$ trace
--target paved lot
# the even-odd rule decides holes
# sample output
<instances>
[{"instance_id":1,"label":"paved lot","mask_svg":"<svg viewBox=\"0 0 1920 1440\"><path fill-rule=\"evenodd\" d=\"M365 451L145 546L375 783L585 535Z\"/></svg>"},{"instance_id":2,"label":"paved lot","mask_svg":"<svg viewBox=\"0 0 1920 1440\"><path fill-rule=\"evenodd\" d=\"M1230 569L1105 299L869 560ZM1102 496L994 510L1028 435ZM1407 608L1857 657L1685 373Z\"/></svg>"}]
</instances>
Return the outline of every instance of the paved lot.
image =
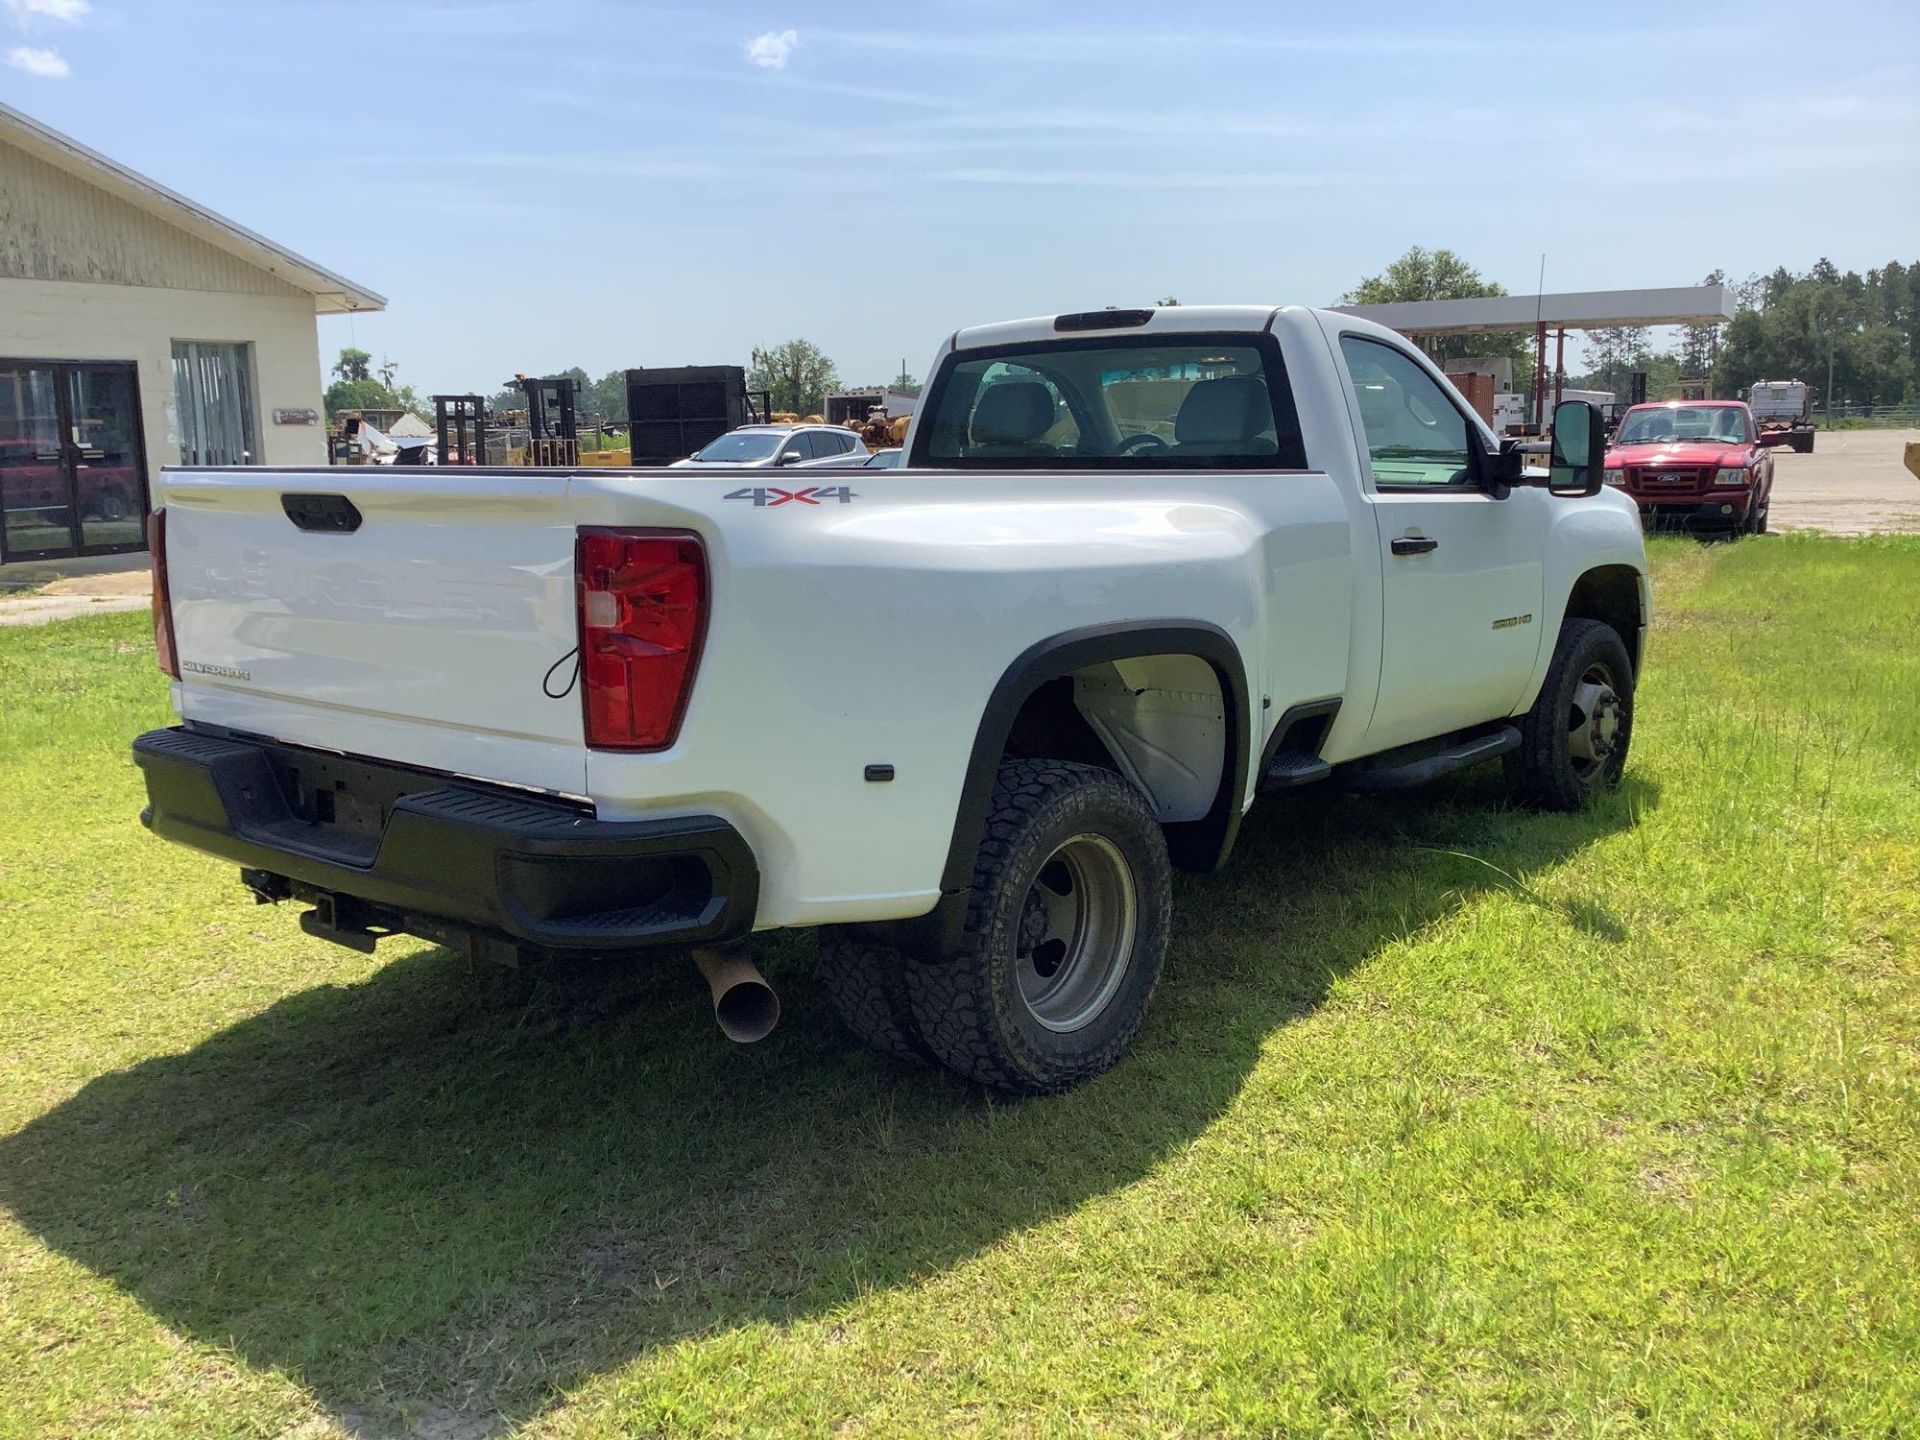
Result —
<instances>
[{"instance_id":1,"label":"paved lot","mask_svg":"<svg viewBox=\"0 0 1920 1440\"><path fill-rule=\"evenodd\" d=\"M83 615L146 608L150 602L149 564L146 555L124 556L11 565L0 569L0 625L31 625Z\"/></svg>"},{"instance_id":2,"label":"paved lot","mask_svg":"<svg viewBox=\"0 0 1920 1440\"><path fill-rule=\"evenodd\" d=\"M1785 449L1775 450L1775 475L1770 527L1777 530L1816 530L1834 534L1920 533L1920 482L1903 466L1903 446L1920 440L1920 430L1863 430L1820 431L1813 454L1799 455Z\"/></svg>"}]
</instances>

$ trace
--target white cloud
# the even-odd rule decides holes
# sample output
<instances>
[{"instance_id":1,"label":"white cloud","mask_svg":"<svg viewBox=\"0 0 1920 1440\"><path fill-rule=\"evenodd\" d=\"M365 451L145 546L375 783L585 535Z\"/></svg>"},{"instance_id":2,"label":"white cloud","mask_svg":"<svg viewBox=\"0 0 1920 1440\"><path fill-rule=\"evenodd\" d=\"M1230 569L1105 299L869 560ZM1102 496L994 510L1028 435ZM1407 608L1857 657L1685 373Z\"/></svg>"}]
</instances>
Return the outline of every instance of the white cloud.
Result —
<instances>
[{"instance_id":1,"label":"white cloud","mask_svg":"<svg viewBox=\"0 0 1920 1440\"><path fill-rule=\"evenodd\" d=\"M782 31L768 31L746 42L743 52L751 62L764 69L780 70L785 68L791 53L799 41L797 31L790 29ZM27 0L27 3L64 3L64 0Z\"/></svg>"},{"instance_id":2,"label":"white cloud","mask_svg":"<svg viewBox=\"0 0 1920 1440\"><path fill-rule=\"evenodd\" d=\"M90 0L5 0L7 7L18 24L24 28L37 19L49 19L69 24L79 24L91 11Z\"/></svg>"},{"instance_id":3,"label":"white cloud","mask_svg":"<svg viewBox=\"0 0 1920 1440\"><path fill-rule=\"evenodd\" d=\"M20 46L9 50L6 55L6 62L10 67L28 74L50 79L64 79L70 74L70 66L58 53L51 49Z\"/></svg>"},{"instance_id":4,"label":"white cloud","mask_svg":"<svg viewBox=\"0 0 1920 1440\"><path fill-rule=\"evenodd\" d=\"M1029 169L994 167L960 167L933 173L927 178L943 183L1060 188L1085 188L1169 190L1228 189L1238 190L1319 189L1446 183L1438 174L1381 173L1362 176L1346 172L1222 172L1188 171L1161 172L1111 169Z\"/></svg>"}]
</instances>

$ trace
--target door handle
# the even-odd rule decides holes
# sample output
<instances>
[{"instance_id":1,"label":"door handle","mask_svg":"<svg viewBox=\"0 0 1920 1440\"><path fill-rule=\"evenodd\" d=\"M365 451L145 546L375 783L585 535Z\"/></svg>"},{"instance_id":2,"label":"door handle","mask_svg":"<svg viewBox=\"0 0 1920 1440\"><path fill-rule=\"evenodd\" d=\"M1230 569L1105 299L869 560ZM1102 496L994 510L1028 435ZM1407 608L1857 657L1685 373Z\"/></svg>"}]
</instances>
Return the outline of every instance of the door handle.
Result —
<instances>
[{"instance_id":1,"label":"door handle","mask_svg":"<svg viewBox=\"0 0 1920 1440\"><path fill-rule=\"evenodd\" d=\"M1392 539L1390 548L1394 555L1415 555L1428 553L1437 549L1439 543L1437 539L1419 536L1404 536Z\"/></svg>"}]
</instances>

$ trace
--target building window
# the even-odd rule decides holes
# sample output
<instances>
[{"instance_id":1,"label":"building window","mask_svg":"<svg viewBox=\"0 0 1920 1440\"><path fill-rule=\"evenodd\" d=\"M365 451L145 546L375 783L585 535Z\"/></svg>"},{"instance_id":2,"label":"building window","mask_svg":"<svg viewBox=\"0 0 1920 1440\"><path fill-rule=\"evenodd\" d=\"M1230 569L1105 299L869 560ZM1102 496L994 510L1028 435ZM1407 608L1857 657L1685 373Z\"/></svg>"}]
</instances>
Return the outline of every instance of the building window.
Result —
<instances>
[{"instance_id":1,"label":"building window","mask_svg":"<svg viewBox=\"0 0 1920 1440\"><path fill-rule=\"evenodd\" d=\"M251 464L259 460L250 347L247 343L173 341L172 348L182 463L190 466Z\"/></svg>"}]
</instances>

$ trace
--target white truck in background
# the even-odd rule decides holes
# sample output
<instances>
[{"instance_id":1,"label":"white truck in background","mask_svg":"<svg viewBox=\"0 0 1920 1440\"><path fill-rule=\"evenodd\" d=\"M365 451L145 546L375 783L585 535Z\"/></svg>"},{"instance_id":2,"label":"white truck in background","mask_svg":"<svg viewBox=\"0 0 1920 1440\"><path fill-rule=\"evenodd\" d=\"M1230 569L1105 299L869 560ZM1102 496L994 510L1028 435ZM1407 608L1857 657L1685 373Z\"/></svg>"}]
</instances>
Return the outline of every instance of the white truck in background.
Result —
<instances>
[{"instance_id":1,"label":"white truck in background","mask_svg":"<svg viewBox=\"0 0 1920 1440\"><path fill-rule=\"evenodd\" d=\"M156 639L181 723L136 741L155 833L235 862L257 900L301 902L310 932L363 948L402 931L500 958L691 947L712 981L723 1029L746 1038L770 1029L778 1005L744 953L753 931L819 926L823 977L849 1027L874 1046L1016 1094L1057 1090L1113 1065L1142 1020L1168 945L1172 869L1224 865L1247 807L1311 784L1396 789L1497 757L1519 800L1572 809L1619 780L1651 597L1634 504L1603 486L1600 418L1579 402L1557 413L1552 471L1530 473L1402 336L1351 316L1297 307L1185 307L1051 316L959 331L939 351L899 469L796 476L761 471L168 469L154 525Z\"/></svg>"},{"instance_id":2,"label":"white truck in background","mask_svg":"<svg viewBox=\"0 0 1920 1440\"><path fill-rule=\"evenodd\" d=\"M1782 443L1778 437L1784 434L1786 444L1796 453L1812 453L1815 433L1812 421L1811 389L1807 383L1799 380L1781 381L1754 381L1744 396L1762 437L1772 437L1770 444Z\"/></svg>"}]
</instances>

